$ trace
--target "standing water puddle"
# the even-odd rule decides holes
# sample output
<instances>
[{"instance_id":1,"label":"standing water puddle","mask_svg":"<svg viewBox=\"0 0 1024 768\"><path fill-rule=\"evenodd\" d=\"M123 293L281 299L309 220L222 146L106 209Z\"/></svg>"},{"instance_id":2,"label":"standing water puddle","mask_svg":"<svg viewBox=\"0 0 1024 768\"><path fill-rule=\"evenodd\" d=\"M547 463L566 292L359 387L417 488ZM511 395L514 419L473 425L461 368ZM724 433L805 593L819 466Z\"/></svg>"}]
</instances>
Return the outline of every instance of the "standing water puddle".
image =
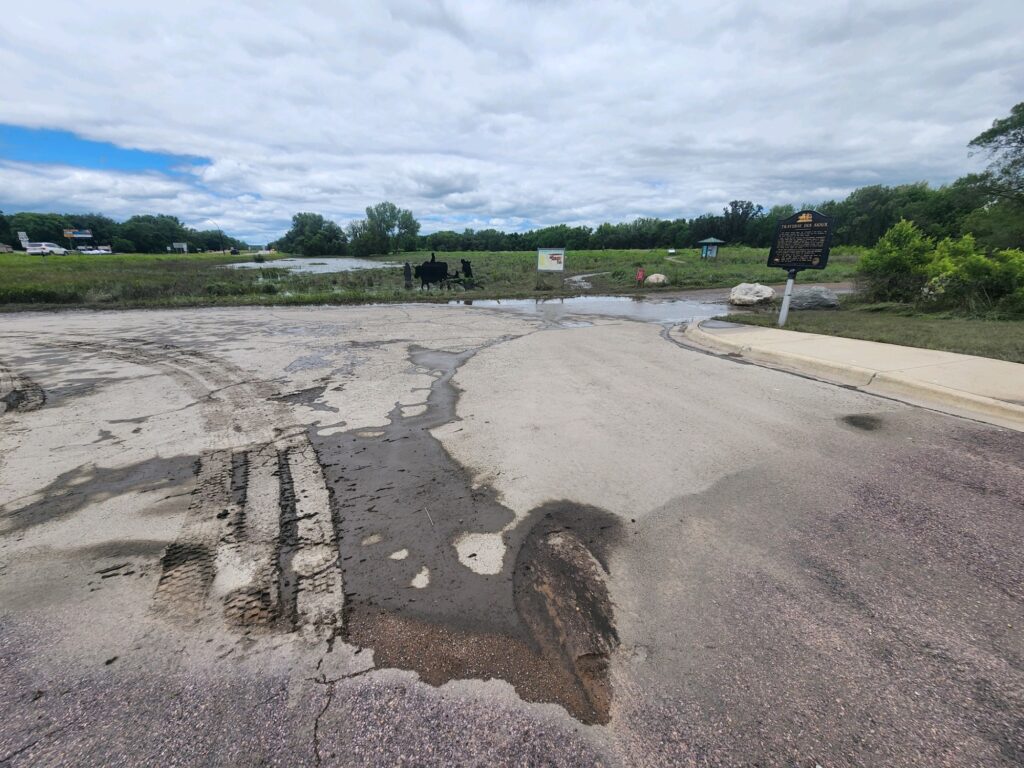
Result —
<instances>
[{"instance_id":1,"label":"standing water puddle","mask_svg":"<svg viewBox=\"0 0 1024 768\"><path fill-rule=\"evenodd\" d=\"M298 273L310 273L317 274L347 272L365 269L401 268L402 264L390 262L375 261L369 259L345 257L295 257L289 258L269 260L265 262L252 262L238 263L226 265L231 268L251 269L260 268L283 268Z\"/></svg>"},{"instance_id":2,"label":"standing water puddle","mask_svg":"<svg viewBox=\"0 0 1024 768\"><path fill-rule=\"evenodd\" d=\"M577 316L595 316L618 317L647 322L663 324L699 321L732 312L733 308L724 301L702 301L691 298L640 298L616 296L582 296L561 299L481 300L456 300L448 303L504 310L550 321L559 322Z\"/></svg>"}]
</instances>

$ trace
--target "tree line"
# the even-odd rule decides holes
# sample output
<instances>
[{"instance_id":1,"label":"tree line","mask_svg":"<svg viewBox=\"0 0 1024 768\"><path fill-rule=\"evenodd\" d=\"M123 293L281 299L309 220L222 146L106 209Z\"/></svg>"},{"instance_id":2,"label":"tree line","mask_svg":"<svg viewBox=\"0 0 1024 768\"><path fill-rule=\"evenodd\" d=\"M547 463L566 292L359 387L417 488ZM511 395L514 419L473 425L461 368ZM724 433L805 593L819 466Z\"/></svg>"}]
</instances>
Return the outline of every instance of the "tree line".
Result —
<instances>
[{"instance_id":1,"label":"tree line","mask_svg":"<svg viewBox=\"0 0 1024 768\"><path fill-rule=\"evenodd\" d=\"M226 235L220 230L198 230L187 227L176 217L165 215L135 215L121 222L100 214L67 214L22 212L5 216L0 210L0 242L16 247L20 247L17 232L26 232L32 241L51 242L60 245L67 244L63 234L65 229L90 229L93 236L91 243L111 246L114 251L124 253L164 253L173 242L186 242L190 252L219 250L248 247L243 241Z\"/></svg>"},{"instance_id":2,"label":"tree line","mask_svg":"<svg viewBox=\"0 0 1024 768\"><path fill-rule=\"evenodd\" d=\"M769 247L777 222L806 207L836 218L834 245L873 246L884 233L901 220L913 221L926 236L937 240L972 233L978 245L991 250L1024 246L1024 204L995 196L985 175L971 175L937 188L925 182L892 186L875 185L859 188L842 200L765 207L747 200L734 200L719 214L708 213L694 218L667 219L643 217L624 223L602 223L598 227L558 225L521 232L506 232L495 229L445 230L418 236L419 225L408 211L402 211L408 224L397 232L382 226L374 215L350 225L347 230L316 213L296 213L290 232L274 244L279 250L313 256L330 254L363 256L415 250L444 252L457 251L527 251L545 247L562 247L573 250L688 248L711 236L730 244Z\"/></svg>"}]
</instances>

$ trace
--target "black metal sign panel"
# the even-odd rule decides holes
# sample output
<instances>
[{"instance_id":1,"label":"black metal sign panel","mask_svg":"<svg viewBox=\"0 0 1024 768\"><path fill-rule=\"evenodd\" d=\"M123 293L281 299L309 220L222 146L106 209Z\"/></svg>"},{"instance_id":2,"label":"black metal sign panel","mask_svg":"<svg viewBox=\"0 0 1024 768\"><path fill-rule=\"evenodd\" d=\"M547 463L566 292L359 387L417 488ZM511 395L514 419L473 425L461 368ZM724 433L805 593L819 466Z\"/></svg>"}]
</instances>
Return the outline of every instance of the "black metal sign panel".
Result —
<instances>
[{"instance_id":1,"label":"black metal sign panel","mask_svg":"<svg viewBox=\"0 0 1024 768\"><path fill-rule=\"evenodd\" d=\"M833 218L814 211L802 211L778 222L766 265L791 270L814 269L824 269L827 265L833 230Z\"/></svg>"}]
</instances>

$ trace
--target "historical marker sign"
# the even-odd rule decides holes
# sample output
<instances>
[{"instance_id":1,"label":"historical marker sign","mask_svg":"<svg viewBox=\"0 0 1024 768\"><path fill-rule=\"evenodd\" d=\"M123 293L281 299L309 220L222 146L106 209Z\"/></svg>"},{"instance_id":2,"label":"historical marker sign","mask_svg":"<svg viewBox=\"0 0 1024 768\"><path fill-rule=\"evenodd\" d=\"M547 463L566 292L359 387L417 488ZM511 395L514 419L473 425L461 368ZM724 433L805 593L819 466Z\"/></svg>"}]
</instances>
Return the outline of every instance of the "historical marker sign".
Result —
<instances>
[{"instance_id":1,"label":"historical marker sign","mask_svg":"<svg viewBox=\"0 0 1024 768\"><path fill-rule=\"evenodd\" d=\"M805 210L779 221L772 243L767 264L771 267L778 267L792 271L806 269L824 269L827 265L833 230L833 219L815 211Z\"/></svg>"}]
</instances>

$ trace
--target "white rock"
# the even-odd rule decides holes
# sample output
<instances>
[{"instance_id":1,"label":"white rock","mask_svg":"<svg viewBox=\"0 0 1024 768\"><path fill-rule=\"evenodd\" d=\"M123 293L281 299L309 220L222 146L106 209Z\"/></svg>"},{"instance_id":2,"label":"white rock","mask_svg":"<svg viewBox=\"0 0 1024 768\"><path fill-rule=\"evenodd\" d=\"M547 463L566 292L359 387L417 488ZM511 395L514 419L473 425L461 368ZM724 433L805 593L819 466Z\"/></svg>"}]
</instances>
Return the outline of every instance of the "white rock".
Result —
<instances>
[{"instance_id":1,"label":"white rock","mask_svg":"<svg viewBox=\"0 0 1024 768\"><path fill-rule=\"evenodd\" d=\"M729 299L730 304L741 306L749 306L771 302L775 295L774 289L764 285L756 283L741 283L733 288L730 292Z\"/></svg>"},{"instance_id":2,"label":"white rock","mask_svg":"<svg viewBox=\"0 0 1024 768\"><path fill-rule=\"evenodd\" d=\"M647 277L645 281L645 285L664 285L668 283L667 277L664 274L656 273Z\"/></svg>"}]
</instances>

